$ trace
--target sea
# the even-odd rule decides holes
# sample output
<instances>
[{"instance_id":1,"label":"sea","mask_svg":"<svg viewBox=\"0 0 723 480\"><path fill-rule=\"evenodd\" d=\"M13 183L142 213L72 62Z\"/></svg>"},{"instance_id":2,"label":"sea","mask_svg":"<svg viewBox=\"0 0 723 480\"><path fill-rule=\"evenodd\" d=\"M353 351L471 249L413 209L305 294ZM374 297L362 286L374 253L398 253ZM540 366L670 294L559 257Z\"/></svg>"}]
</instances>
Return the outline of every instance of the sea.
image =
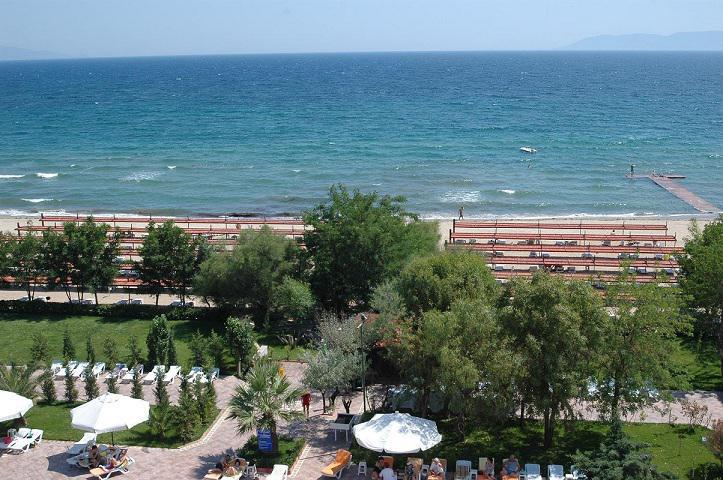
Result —
<instances>
[{"instance_id":1,"label":"sea","mask_svg":"<svg viewBox=\"0 0 723 480\"><path fill-rule=\"evenodd\" d=\"M686 176L680 184L712 203L723 207L723 53L452 52L161 57L0 62L0 215L19 215L38 212L138 213L160 215L296 215L325 200L331 185L340 183L365 192L405 196L409 210L427 218L450 218L463 206L466 217L501 217L689 215L696 211L648 180L625 178L632 163L636 173L672 173ZM519 151L523 145L538 150L534 155Z\"/></svg>"}]
</instances>

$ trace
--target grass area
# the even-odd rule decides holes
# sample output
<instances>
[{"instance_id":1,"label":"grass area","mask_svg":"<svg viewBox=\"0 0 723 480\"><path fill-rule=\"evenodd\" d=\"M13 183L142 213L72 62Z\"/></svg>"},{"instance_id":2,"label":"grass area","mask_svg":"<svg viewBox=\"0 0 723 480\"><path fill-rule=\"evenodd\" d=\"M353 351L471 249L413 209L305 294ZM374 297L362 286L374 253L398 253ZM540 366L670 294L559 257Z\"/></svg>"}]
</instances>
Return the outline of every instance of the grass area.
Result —
<instances>
[{"instance_id":1,"label":"grass area","mask_svg":"<svg viewBox=\"0 0 723 480\"><path fill-rule=\"evenodd\" d=\"M723 391L723 378L720 372L720 360L714 342L710 340L699 341L694 338L686 338L680 340L680 349L676 351L673 359L680 370L690 389Z\"/></svg>"},{"instance_id":2,"label":"grass area","mask_svg":"<svg viewBox=\"0 0 723 480\"><path fill-rule=\"evenodd\" d=\"M11 363L26 364L31 360L30 350L32 343L32 337L35 332L41 332L48 338L51 358L61 358L63 333L67 328L74 343L77 358L85 359L87 335L91 336L98 360L104 362L103 342L106 337L116 338L120 358L125 359L129 355L128 341L131 336L136 336L142 351L145 355L145 341L150 325L150 320L113 318L90 316L31 315L0 314L0 363ZM198 330L207 336L213 328L218 334L223 334L223 324L219 322L203 322L186 320L168 321L174 332L179 363L186 368L191 367L191 354L188 345L191 335ZM257 333L257 342L269 345L271 357L279 360L298 359L304 350L300 347L292 348L285 346L275 334ZM231 374L235 372L235 362L228 352L221 371Z\"/></svg>"},{"instance_id":3,"label":"grass area","mask_svg":"<svg viewBox=\"0 0 723 480\"><path fill-rule=\"evenodd\" d=\"M44 439L52 440L75 441L81 438L84 432L71 427L71 409L82 403L71 404L60 402L50 404L40 403L35 405L28 413L26 417L27 425L33 428L39 428L44 430ZM171 427L165 439L161 439L151 433L148 422L136 426L131 430L114 433L113 438L117 444L135 446L171 448L179 447L185 443L179 437L175 428ZM213 419L206 425L198 426L194 440L201 437L210 423L212 423ZM111 443L111 434L103 434L98 436L98 443ZM14 420L10 422L0 423L0 431L5 431L13 426Z\"/></svg>"},{"instance_id":4,"label":"grass area","mask_svg":"<svg viewBox=\"0 0 723 480\"><path fill-rule=\"evenodd\" d=\"M303 449L305 442L303 439L296 439L285 436L279 436L278 443L278 453L273 455L263 453L258 450L258 440L256 436L252 436L243 447L237 450L237 456L246 459L250 464L254 464L258 467L267 468L271 468L276 464L282 464L291 467Z\"/></svg>"},{"instance_id":5,"label":"grass area","mask_svg":"<svg viewBox=\"0 0 723 480\"><path fill-rule=\"evenodd\" d=\"M542 445L542 424L530 421L524 427L514 424L497 427L474 427L464 436L457 431L454 424L448 421L442 421L437 423L443 435L443 441L423 457L427 463L434 456L447 459L452 467L457 459L472 460L474 464L480 456L495 457L498 469L502 459L513 453L524 463L538 463L545 469L547 464L562 464L567 471L572 462L572 456L578 451L593 451L603 439L607 431L607 425L597 422L578 421L558 426L553 447L546 451ZM626 424L625 431L633 440L649 444L653 461L661 470L670 472L686 479L691 469L703 464L716 461L713 455L701 441L707 430L700 428L690 431L687 426L673 426L666 424ZM366 459L370 466L376 459L377 453L368 451L355 445L352 452L356 461ZM395 464L400 467L409 455L403 455L395 458Z\"/></svg>"}]
</instances>

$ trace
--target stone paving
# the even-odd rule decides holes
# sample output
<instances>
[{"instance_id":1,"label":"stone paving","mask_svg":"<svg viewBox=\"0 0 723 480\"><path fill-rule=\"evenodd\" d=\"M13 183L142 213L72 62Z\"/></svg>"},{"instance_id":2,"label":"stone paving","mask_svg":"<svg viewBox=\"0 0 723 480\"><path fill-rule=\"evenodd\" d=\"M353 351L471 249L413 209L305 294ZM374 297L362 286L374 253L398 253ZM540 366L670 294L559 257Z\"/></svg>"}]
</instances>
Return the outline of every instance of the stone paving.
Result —
<instances>
[{"instance_id":1,"label":"stone paving","mask_svg":"<svg viewBox=\"0 0 723 480\"><path fill-rule=\"evenodd\" d=\"M234 421L226 419L227 413L225 407L240 381L234 377L225 377L215 381L218 397L218 405L223 411L202 439L179 449L170 449L131 447L129 453L137 461L127 476L117 478L169 480L184 479L200 479L223 455L244 444L249 434L241 436L237 433ZM333 433L327 428L335 416L321 414L321 395L313 395L310 420L280 426L280 432L307 439L307 444L295 466L290 473L290 478L305 480L316 480L321 478L320 469L332 460L337 449L349 447L350 443L341 433L335 441ZM72 442L45 441L24 454L0 454L0 480L21 479L25 480L90 479L88 471L68 466L66 462L66 451ZM675 395L695 400L708 406L712 418L723 418L723 392L692 392L687 394L680 392ZM296 363L284 363L284 370L293 383L299 384L304 365ZM643 417L645 422L656 422L669 420L653 410L648 409ZM351 413L359 413L362 409L360 394L352 399ZM342 479L357 479L357 469L355 464L343 474ZM144 394L150 402L153 397L153 384L144 387ZM130 387L125 383L120 393L129 393ZM176 386L169 389L173 396L177 395L177 381ZM62 396L62 382L58 382L58 394ZM78 388L82 395L82 382L78 381ZM681 423L686 420L679 415L677 422ZM78 438L83 435L79 431Z\"/></svg>"}]
</instances>

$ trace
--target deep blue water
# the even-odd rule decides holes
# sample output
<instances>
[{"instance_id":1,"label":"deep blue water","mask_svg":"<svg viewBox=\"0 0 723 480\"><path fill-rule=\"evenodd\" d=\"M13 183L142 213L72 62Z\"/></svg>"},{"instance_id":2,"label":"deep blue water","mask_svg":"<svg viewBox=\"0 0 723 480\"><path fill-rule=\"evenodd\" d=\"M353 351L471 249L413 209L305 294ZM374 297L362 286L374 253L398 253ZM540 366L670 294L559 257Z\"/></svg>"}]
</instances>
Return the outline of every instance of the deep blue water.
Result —
<instances>
[{"instance_id":1,"label":"deep blue water","mask_svg":"<svg viewBox=\"0 0 723 480\"><path fill-rule=\"evenodd\" d=\"M172 214L250 212L262 214L298 213L324 198L329 185L340 182L369 191L406 195L411 209L427 216L452 216L462 203L467 216L536 216L570 214L674 214L694 211L650 182L623 178L633 162L638 172L672 172L688 175L682 184L712 202L723 206L723 53L412 53L194 57L8 62L0 63L0 208L1 212L38 211L154 212ZM518 150L527 144L538 149L537 155L525 155Z\"/></svg>"}]
</instances>

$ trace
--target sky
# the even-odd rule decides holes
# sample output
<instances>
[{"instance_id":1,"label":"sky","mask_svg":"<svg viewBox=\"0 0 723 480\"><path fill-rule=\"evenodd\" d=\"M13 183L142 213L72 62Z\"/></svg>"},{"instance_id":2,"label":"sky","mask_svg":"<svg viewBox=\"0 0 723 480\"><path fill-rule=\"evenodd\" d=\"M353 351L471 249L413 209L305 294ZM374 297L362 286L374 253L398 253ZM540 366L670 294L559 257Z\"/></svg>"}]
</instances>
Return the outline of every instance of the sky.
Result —
<instances>
[{"instance_id":1,"label":"sky","mask_svg":"<svg viewBox=\"0 0 723 480\"><path fill-rule=\"evenodd\" d=\"M603 34L649 33L666 35L677 32L723 30L723 0L0 0L0 45L35 50L50 51L77 57L204 54L372 51L499 50L527 50L560 48L586 37Z\"/></svg>"}]
</instances>

